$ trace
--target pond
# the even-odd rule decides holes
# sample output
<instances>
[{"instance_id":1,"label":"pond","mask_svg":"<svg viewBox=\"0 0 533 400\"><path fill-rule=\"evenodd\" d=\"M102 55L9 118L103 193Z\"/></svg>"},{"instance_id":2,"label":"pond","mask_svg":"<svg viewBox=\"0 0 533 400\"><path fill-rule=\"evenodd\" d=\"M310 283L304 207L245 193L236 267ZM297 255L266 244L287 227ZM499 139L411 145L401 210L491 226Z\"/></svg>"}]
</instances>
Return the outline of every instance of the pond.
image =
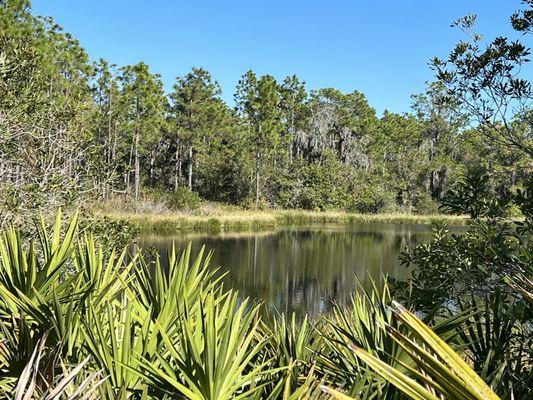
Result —
<instances>
[{"instance_id":1,"label":"pond","mask_svg":"<svg viewBox=\"0 0 533 400\"><path fill-rule=\"evenodd\" d=\"M347 224L326 224L280 229L268 232L225 233L217 234L183 234L172 236L142 236L137 243L142 249L155 248L164 258L174 242L177 248L183 249L191 242L194 256L204 244L207 250L213 250L211 265L228 272L224 278L225 286L238 290L241 296L263 301L269 309L287 313L307 313L312 316L330 310L333 302L347 303L356 285L355 275L368 286L370 277L378 279L385 274L398 278L406 278L409 272L406 267L401 266L398 258L401 251L431 238L431 226L415 224L362 223Z\"/></svg>"}]
</instances>

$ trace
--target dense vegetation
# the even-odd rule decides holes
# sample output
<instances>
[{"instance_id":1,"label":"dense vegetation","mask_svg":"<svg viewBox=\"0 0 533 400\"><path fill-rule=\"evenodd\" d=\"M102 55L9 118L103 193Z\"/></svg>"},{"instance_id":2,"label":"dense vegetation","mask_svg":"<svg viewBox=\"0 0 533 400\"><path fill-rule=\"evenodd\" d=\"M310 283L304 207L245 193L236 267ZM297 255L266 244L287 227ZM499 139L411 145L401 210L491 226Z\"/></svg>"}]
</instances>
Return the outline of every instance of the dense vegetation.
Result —
<instances>
[{"instance_id":1,"label":"dense vegetation","mask_svg":"<svg viewBox=\"0 0 533 400\"><path fill-rule=\"evenodd\" d=\"M297 76L290 76L280 81L269 75L259 76L247 70L236 88L234 108L220 100L221 88L208 71L198 67L178 78L171 93L164 93L161 77L142 62L127 66L114 66L104 60L91 61L82 46L50 18L33 16L27 0L1 0L0 5L0 110L1 122L0 149L0 209L4 219L19 217L36 209L55 210L58 206L88 203L117 197L136 208L140 202L159 201L171 209L195 208L200 198L249 207L299 208L314 210L339 209L356 212L394 211L432 213L445 192L455 185L460 174L479 169L490 170L494 189L520 186L531 165L522 152L512 152L505 147L506 141L484 139L505 122L505 136L517 145L531 129L530 113L520 109L504 115L499 99L490 99L501 111L491 119L472 114L474 104L463 102L465 86L451 92L445 79L429 84L426 93L413 96L413 112L408 114L385 113L379 117L361 92L343 93L333 88L309 91ZM504 53L506 73L513 75L528 56L519 49L494 48ZM473 42L463 55L465 59L479 50L479 43ZM481 94L470 99L474 103L486 100ZM459 69L465 60L457 59Z\"/></svg>"},{"instance_id":2,"label":"dense vegetation","mask_svg":"<svg viewBox=\"0 0 533 400\"><path fill-rule=\"evenodd\" d=\"M472 260L467 274L460 277L463 296L451 296L456 305L450 309L447 299L436 297L424 319L433 325L434 332L399 304L392 302L387 286L355 293L351 305L334 309L333 313L314 321L300 321L286 316L261 318L261 305L237 298L237 293L222 287L219 274L209 268L209 256L192 256L189 248L181 256L172 250L165 264L136 252L129 258L125 251L116 252L104 246L97 246L91 235L80 235L76 215L63 232L59 214L54 229L49 233L42 222L30 247L15 229L4 231L0 238L0 398L40 399L212 399L255 398L259 399L350 398L342 393L361 399L402 399L402 392L414 399L497 399L497 393L507 398L528 399L533 378L531 337L532 286L519 279L520 266L531 266L531 246L520 246L517 255L510 255L511 247L489 241L488 254L495 250L505 251L509 257L507 271L486 270L483 257ZM491 277L495 274L501 279L490 279L490 293L478 293L469 286L471 276ZM479 243L480 236L466 236L459 251ZM433 275L439 264L437 259L425 273ZM517 263L510 282L503 278ZM423 255L414 253L414 260L424 260ZM450 346L458 350L468 361L458 356Z\"/></svg>"}]
</instances>

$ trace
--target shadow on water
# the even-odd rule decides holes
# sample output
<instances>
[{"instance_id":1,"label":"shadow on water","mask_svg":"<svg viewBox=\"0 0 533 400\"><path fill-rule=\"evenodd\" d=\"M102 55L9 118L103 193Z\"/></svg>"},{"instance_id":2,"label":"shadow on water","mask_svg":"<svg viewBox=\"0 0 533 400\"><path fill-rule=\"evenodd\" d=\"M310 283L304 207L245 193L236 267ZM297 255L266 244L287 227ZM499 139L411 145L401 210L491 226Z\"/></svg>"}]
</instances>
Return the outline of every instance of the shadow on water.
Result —
<instances>
[{"instance_id":1,"label":"shadow on water","mask_svg":"<svg viewBox=\"0 0 533 400\"><path fill-rule=\"evenodd\" d=\"M312 316L330 310L333 302L346 303L355 287L354 273L367 285L370 276L378 280L384 273L399 278L407 278L408 270L401 266L398 257L401 251L431 238L431 227L424 225L389 224L356 224L329 224L281 229L273 232L230 233L213 235L205 234L185 234L174 236L144 236L139 239L138 245L145 250L153 246L164 259L174 242L177 248L184 249L191 241L193 254L197 253L204 244L213 254L211 265L228 272L224 279L225 285L239 291L241 296L264 301L268 309L288 313L307 313Z\"/></svg>"}]
</instances>

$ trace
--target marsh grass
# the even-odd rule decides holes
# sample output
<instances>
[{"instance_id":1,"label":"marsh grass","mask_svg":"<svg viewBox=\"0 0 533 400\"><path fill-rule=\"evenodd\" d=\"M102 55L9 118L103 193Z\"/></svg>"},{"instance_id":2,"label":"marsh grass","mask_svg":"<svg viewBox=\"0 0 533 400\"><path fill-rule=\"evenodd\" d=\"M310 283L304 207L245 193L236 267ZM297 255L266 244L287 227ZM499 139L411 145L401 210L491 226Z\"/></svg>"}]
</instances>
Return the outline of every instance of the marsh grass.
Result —
<instances>
[{"instance_id":1,"label":"marsh grass","mask_svg":"<svg viewBox=\"0 0 533 400\"><path fill-rule=\"evenodd\" d=\"M143 233L171 233L187 231L216 233L223 232L259 231L282 227L297 226L303 226L311 224L344 223L389 223L412 224L431 224L439 222L445 222L449 225L466 225L466 217L447 215L383 214L353 214L335 211L327 212L318 212L294 210L272 210L264 211L232 210L220 210L207 214L194 215L183 213L164 213L104 212L100 214L117 221L127 221Z\"/></svg>"}]
</instances>

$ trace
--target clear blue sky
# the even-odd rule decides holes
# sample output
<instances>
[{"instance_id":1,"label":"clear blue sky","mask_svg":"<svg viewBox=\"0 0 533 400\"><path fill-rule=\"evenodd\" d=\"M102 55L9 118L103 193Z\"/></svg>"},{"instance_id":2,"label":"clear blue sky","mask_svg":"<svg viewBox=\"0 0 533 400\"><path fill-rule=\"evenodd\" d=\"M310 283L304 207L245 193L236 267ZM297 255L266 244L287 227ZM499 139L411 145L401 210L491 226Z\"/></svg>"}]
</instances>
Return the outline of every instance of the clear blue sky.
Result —
<instances>
[{"instance_id":1,"label":"clear blue sky","mask_svg":"<svg viewBox=\"0 0 533 400\"><path fill-rule=\"evenodd\" d=\"M487 39L499 35L516 36L509 27L509 17L520 5L520 0L350 0L307 0L189 1L167 0L33 0L33 9L37 14L51 16L78 39L93 59L104 58L120 66L145 61L153 71L161 74L168 91L177 76L182 75L195 66L205 67L222 86L224 99L231 104L236 83L246 70L252 69L259 74L271 74L279 79L294 73L305 81L309 89L334 87L346 92L357 90L365 93L371 105L380 113L385 109L397 112L409 111L411 94L423 91L425 83L433 77L426 63L434 56L446 56L455 43L463 36L459 30L449 27L453 20L468 13L478 13L478 29Z\"/></svg>"}]
</instances>

